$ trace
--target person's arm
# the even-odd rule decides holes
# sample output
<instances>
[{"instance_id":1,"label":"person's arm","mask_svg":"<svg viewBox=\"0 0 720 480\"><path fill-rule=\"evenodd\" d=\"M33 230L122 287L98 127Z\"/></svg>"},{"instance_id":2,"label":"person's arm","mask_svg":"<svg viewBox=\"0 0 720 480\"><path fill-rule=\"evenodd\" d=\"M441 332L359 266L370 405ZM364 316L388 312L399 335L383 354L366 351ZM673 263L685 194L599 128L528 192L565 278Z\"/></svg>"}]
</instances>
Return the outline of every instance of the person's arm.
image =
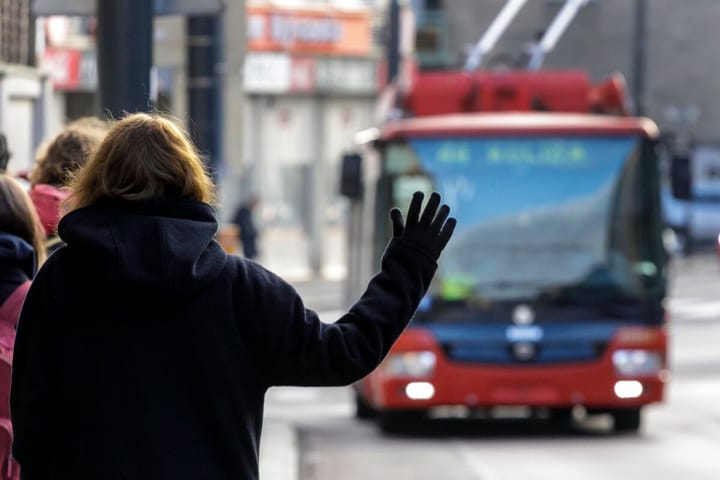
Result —
<instances>
[{"instance_id":1,"label":"person's arm","mask_svg":"<svg viewBox=\"0 0 720 480\"><path fill-rule=\"evenodd\" d=\"M449 208L445 205L439 208L440 196L432 193L424 212L420 212L423 195L418 192L414 196L408 212L407 224L403 224L401 212L395 208L391 213L393 236L382 258L381 271L370 281L364 295L334 324L322 324L315 312L305 308L300 297L290 285L268 272L255 296L254 303L255 316L261 323L257 326L260 342L256 347L261 359L261 369L267 386L280 385L343 385L351 383L370 373L384 358L397 338L407 325L430 284L437 266L436 262L454 230L456 219L448 218Z\"/></svg>"}]
</instances>

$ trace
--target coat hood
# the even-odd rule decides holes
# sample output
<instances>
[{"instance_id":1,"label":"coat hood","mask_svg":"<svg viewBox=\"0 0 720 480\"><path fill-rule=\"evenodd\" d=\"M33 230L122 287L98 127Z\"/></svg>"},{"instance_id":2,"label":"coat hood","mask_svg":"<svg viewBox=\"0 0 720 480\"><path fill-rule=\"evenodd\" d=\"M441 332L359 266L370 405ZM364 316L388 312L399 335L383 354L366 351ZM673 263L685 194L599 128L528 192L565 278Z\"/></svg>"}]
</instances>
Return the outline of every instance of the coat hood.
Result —
<instances>
[{"instance_id":1,"label":"coat hood","mask_svg":"<svg viewBox=\"0 0 720 480\"><path fill-rule=\"evenodd\" d=\"M105 293L117 293L130 301L134 298L148 299L193 292L201 289L217 277L225 265L226 253L214 239L218 225L211 205L196 201L183 199L157 199L142 201L109 200L105 199L93 205L70 212L61 219L58 228L59 237L68 245L59 251L63 253L63 261L73 261L72 269L85 277L82 282L98 282L89 288L104 289L110 287Z\"/></svg>"},{"instance_id":2,"label":"coat hood","mask_svg":"<svg viewBox=\"0 0 720 480\"><path fill-rule=\"evenodd\" d=\"M31 244L19 237L8 233L0 232L0 263L6 265L20 268L28 278L33 278L36 265L36 260L34 250Z\"/></svg>"}]
</instances>

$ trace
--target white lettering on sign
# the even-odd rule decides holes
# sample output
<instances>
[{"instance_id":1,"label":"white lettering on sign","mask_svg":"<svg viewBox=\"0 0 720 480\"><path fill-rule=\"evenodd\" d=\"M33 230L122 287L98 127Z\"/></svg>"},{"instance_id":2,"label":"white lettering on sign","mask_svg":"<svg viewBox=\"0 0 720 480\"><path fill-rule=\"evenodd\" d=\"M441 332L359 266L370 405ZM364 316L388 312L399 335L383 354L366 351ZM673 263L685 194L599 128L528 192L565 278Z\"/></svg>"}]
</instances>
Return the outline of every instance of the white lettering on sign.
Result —
<instances>
[{"instance_id":1,"label":"white lettering on sign","mask_svg":"<svg viewBox=\"0 0 720 480\"><path fill-rule=\"evenodd\" d=\"M465 177L461 176L457 176L448 179L442 182L442 190L444 193L443 200L449 205L460 205L474 201L477 191L476 185Z\"/></svg>"},{"instance_id":2,"label":"white lettering on sign","mask_svg":"<svg viewBox=\"0 0 720 480\"><path fill-rule=\"evenodd\" d=\"M262 15L249 15L247 21L247 26L246 35L249 41L260 40L265 37L266 25L266 18Z\"/></svg>"},{"instance_id":3,"label":"white lettering on sign","mask_svg":"<svg viewBox=\"0 0 720 480\"><path fill-rule=\"evenodd\" d=\"M330 59L324 58L318 60L317 67L317 89L325 91L339 91L353 93L370 93L375 92L377 87L376 76L376 65L372 60L349 59Z\"/></svg>"},{"instance_id":4,"label":"white lettering on sign","mask_svg":"<svg viewBox=\"0 0 720 480\"><path fill-rule=\"evenodd\" d=\"M246 55L244 67L244 84L246 92L255 93L283 93L288 91L290 87L290 59L288 55L271 53L255 53Z\"/></svg>"},{"instance_id":5,"label":"white lettering on sign","mask_svg":"<svg viewBox=\"0 0 720 480\"><path fill-rule=\"evenodd\" d=\"M287 15L274 14L271 18L271 23L270 34L273 41L283 44L288 45L298 42L302 43L317 44L333 43L339 41L342 36L342 24L338 21L332 18L304 18L294 17Z\"/></svg>"},{"instance_id":6,"label":"white lettering on sign","mask_svg":"<svg viewBox=\"0 0 720 480\"><path fill-rule=\"evenodd\" d=\"M80 58L79 69L79 83L84 89L93 90L97 88L98 80L96 64L96 55L94 51L85 51Z\"/></svg>"},{"instance_id":7,"label":"white lettering on sign","mask_svg":"<svg viewBox=\"0 0 720 480\"><path fill-rule=\"evenodd\" d=\"M69 66L72 53L68 51L58 50L51 53L46 53L41 60L41 69L49 73L54 84L59 85L66 85L72 80L72 76Z\"/></svg>"}]
</instances>

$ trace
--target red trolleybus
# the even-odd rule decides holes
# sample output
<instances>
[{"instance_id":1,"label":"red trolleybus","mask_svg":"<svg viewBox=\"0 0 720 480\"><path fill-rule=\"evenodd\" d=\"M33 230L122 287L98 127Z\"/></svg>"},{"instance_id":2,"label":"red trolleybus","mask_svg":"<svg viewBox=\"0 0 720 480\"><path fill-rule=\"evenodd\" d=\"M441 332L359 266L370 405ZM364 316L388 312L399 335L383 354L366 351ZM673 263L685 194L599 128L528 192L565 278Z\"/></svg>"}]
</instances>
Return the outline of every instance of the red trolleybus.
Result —
<instances>
[{"instance_id":1,"label":"red trolleybus","mask_svg":"<svg viewBox=\"0 0 720 480\"><path fill-rule=\"evenodd\" d=\"M454 101L463 94L447 85L467 81L468 74L436 74L429 84L445 84L444 90L413 91L404 101L410 117L392 121L379 128L352 165L359 183L352 187L353 176L345 170L346 192L351 194L348 300L357 296L392 232L386 213L391 207L407 205L413 191L438 191L458 221L457 229L441 260L435 280L410 324L379 368L354 386L358 417L376 414L382 428L389 430L427 413L445 411L492 414L504 407L547 415L552 419L570 420L572 409L583 406L587 413L610 413L616 431L635 431L640 427L642 406L662 401L667 374L667 340L663 302L666 292L666 255L661 236L661 215L656 148L657 128L651 120L620 115L588 113L602 110L591 90L577 87L578 73L524 73L507 74L496 98L486 97L482 109L476 93L489 83L480 78L470 94L477 105ZM561 85L564 79L570 82L560 109L539 85ZM581 101L572 104L572 87ZM494 100L506 103L487 110ZM542 103L544 112L531 111Z\"/></svg>"}]
</instances>

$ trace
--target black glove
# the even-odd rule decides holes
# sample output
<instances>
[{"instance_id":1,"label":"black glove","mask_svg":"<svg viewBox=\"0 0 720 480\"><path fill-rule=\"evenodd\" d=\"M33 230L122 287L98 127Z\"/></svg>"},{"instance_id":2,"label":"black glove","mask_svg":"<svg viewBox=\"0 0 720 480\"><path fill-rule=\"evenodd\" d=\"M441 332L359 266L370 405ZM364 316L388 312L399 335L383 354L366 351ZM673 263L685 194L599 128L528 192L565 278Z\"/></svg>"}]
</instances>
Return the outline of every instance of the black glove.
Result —
<instances>
[{"instance_id":1,"label":"black glove","mask_svg":"<svg viewBox=\"0 0 720 480\"><path fill-rule=\"evenodd\" d=\"M450 210L448 206L443 204L438 210L440 203L440 196L437 192L432 193L424 211L420 214L421 205L424 195L419 191L414 193L408 211L407 223L403 224L403 217L401 211L395 207L391 210L390 215L393 226L393 237L400 237L419 250L425 252L437 260L450 238L456 225L456 218L448 218Z\"/></svg>"}]
</instances>

